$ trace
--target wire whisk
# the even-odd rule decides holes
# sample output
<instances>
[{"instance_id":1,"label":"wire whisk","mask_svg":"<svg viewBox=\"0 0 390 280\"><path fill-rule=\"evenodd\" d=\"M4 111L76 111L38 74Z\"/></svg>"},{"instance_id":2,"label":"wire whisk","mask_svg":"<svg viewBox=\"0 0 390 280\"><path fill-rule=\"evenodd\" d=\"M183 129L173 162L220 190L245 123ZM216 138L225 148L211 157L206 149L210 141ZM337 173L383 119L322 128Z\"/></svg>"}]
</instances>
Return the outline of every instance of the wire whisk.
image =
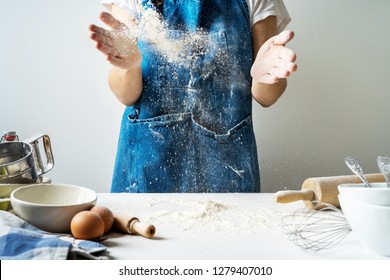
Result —
<instances>
[{"instance_id":1,"label":"wire whisk","mask_svg":"<svg viewBox=\"0 0 390 280\"><path fill-rule=\"evenodd\" d=\"M333 248L343 240L351 231L349 224L342 211L333 205L329 204L320 203L322 208L318 210L306 208L299 209L289 215L282 217L282 228L288 236L289 240L294 242L294 244L306 250L317 251Z\"/></svg>"}]
</instances>

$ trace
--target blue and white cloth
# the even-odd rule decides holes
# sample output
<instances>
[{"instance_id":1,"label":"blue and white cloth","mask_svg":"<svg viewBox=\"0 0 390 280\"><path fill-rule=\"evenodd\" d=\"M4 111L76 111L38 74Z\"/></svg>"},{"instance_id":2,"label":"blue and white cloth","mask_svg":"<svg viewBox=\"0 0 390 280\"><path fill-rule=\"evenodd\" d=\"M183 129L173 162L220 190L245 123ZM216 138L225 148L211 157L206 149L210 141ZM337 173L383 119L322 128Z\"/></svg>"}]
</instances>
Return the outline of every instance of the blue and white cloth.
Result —
<instances>
[{"instance_id":1,"label":"blue and white cloth","mask_svg":"<svg viewBox=\"0 0 390 280\"><path fill-rule=\"evenodd\" d=\"M0 211L0 260L11 260L15 259L24 260L55 260L78 259L108 259L108 255L107 248L103 245L97 242L84 240L76 240L69 235L65 234L55 234L43 231L35 227L9 212L5 211Z\"/></svg>"}]
</instances>

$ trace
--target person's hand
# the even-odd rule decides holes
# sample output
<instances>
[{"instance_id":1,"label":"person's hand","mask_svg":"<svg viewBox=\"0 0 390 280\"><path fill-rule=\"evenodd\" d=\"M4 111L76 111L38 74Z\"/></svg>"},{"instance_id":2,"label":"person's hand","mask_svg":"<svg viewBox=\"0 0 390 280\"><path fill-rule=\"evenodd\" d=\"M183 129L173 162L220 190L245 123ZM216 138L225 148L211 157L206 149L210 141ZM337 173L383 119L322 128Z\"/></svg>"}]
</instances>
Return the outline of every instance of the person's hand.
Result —
<instances>
[{"instance_id":1,"label":"person's hand","mask_svg":"<svg viewBox=\"0 0 390 280\"><path fill-rule=\"evenodd\" d=\"M137 46L137 38L130 36L130 31L128 26L114 18L112 15L106 12L102 12L99 17L106 25L110 27L110 30L102 28L93 24L88 27L91 32L91 39L96 42L96 48L103 53L111 64L121 69L128 70L140 65L142 60L142 56Z\"/></svg>"},{"instance_id":2,"label":"person's hand","mask_svg":"<svg viewBox=\"0 0 390 280\"><path fill-rule=\"evenodd\" d=\"M294 33L291 31L284 31L279 34L269 39L262 45L257 54L255 61L252 66L251 71L251 75L254 80L259 83L271 84L275 84L282 78L287 78L291 72L296 72L297 66L295 63L296 55L293 51L284 46L294 37Z\"/></svg>"}]
</instances>

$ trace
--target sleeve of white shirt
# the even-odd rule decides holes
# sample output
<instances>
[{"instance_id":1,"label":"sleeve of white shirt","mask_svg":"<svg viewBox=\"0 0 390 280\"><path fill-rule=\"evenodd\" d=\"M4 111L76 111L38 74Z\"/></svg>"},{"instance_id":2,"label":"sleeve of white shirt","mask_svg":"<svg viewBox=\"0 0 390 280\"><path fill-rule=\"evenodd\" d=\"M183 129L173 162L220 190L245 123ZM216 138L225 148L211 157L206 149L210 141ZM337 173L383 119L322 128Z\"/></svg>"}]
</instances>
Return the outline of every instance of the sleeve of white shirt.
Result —
<instances>
[{"instance_id":1,"label":"sleeve of white shirt","mask_svg":"<svg viewBox=\"0 0 390 280\"><path fill-rule=\"evenodd\" d=\"M111 8L113 4L122 9L126 11L129 15L130 16L134 18L138 18L138 12L137 7L139 0L102 0L102 3L105 8L110 12L111 12Z\"/></svg>"},{"instance_id":2,"label":"sleeve of white shirt","mask_svg":"<svg viewBox=\"0 0 390 280\"><path fill-rule=\"evenodd\" d=\"M266 18L270 16L276 16L277 22L277 29L278 33L284 30L291 20L287 10L282 0L247 0L249 11L250 11L251 25L252 26L257 22Z\"/></svg>"}]
</instances>

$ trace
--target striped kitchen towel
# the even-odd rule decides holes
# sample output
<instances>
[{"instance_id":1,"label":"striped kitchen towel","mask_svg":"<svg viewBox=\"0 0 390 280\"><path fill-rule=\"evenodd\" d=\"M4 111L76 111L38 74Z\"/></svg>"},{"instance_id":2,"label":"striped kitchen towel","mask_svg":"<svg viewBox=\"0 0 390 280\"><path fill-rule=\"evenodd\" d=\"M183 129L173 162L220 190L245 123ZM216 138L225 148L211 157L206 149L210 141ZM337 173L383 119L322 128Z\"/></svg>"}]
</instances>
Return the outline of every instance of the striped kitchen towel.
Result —
<instances>
[{"instance_id":1,"label":"striped kitchen towel","mask_svg":"<svg viewBox=\"0 0 390 280\"><path fill-rule=\"evenodd\" d=\"M0 211L0 260L13 259L30 260L34 259L49 260L82 259L108 259L108 255L107 248L103 245L97 242L82 240L74 240L71 235L63 234L55 234L43 231L35 227L9 212L5 211Z\"/></svg>"}]
</instances>

